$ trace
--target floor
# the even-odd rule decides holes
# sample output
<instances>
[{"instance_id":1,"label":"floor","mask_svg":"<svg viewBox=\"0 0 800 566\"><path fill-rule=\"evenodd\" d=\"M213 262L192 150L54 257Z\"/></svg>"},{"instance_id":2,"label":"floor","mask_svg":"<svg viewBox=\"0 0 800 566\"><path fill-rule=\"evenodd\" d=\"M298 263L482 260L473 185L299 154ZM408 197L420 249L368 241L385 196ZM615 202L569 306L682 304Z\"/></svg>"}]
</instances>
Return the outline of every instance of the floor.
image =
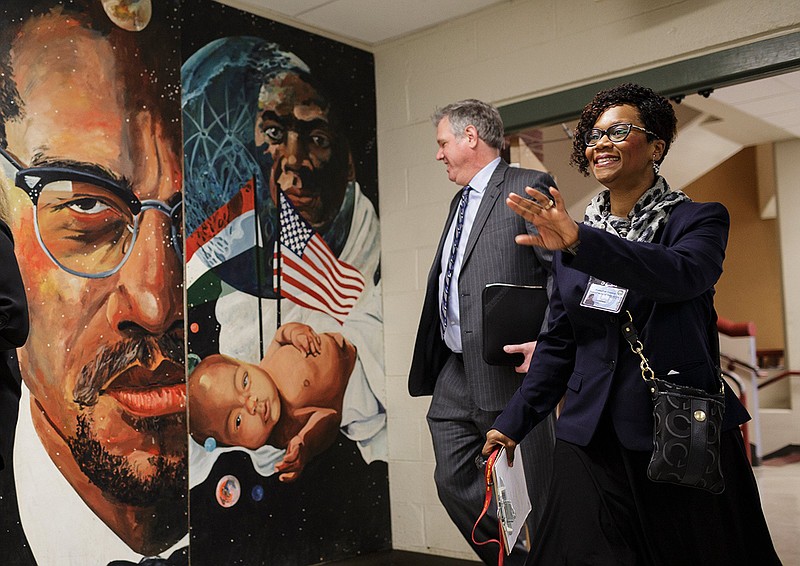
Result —
<instances>
[{"instance_id":1,"label":"floor","mask_svg":"<svg viewBox=\"0 0 800 566\"><path fill-rule=\"evenodd\" d=\"M784 566L800 566L800 448L767 460L761 465L754 468L762 497L762 505L768 522L775 546ZM389 551L336 562L336 566L477 566L480 562L463 560L399 551Z\"/></svg>"},{"instance_id":2,"label":"floor","mask_svg":"<svg viewBox=\"0 0 800 566\"><path fill-rule=\"evenodd\" d=\"M800 566L800 515L800 446L782 456L765 460L762 465L754 468L762 498L762 505L778 555L785 566Z\"/></svg>"},{"instance_id":3,"label":"floor","mask_svg":"<svg viewBox=\"0 0 800 566\"><path fill-rule=\"evenodd\" d=\"M334 566L445 566L473 566L482 565L482 562L456 559L416 553L393 550L390 551L372 554L366 556L349 559L333 563Z\"/></svg>"}]
</instances>

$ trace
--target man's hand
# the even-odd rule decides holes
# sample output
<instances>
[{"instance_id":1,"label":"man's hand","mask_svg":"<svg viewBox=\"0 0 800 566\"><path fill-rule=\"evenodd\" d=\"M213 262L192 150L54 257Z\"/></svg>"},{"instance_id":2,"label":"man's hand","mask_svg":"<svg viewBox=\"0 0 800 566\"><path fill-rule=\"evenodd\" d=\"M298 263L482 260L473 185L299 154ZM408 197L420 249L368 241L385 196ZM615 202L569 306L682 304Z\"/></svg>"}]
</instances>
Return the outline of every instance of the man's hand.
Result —
<instances>
[{"instance_id":1,"label":"man's hand","mask_svg":"<svg viewBox=\"0 0 800 566\"><path fill-rule=\"evenodd\" d=\"M306 465L306 447L299 435L292 438L288 443L284 457L275 467L275 471L279 473L279 481L284 482L292 482L296 480Z\"/></svg>"},{"instance_id":2,"label":"man's hand","mask_svg":"<svg viewBox=\"0 0 800 566\"><path fill-rule=\"evenodd\" d=\"M283 460L275 466L275 471L279 473L279 482L291 482L297 479L304 468L310 461L333 443L336 437L341 419L341 414L332 408L308 407L296 410L295 417L299 419L309 418L300 431L289 440Z\"/></svg>"},{"instance_id":3,"label":"man's hand","mask_svg":"<svg viewBox=\"0 0 800 566\"><path fill-rule=\"evenodd\" d=\"M482 455L487 457L492 453L494 449L501 446L505 448L509 467L513 467L514 454L517 443L502 433L495 429L491 429L487 433L486 437L487 439L482 450Z\"/></svg>"},{"instance_id":4,"label":"man's hand","mask_svg":"<svg viewBox=\"0 0 800 566\"><path fill-rule=\"evenodd\" d=\"M515 345L504 345L504 352L511 354L516 353L522 353L524 357L523 363L515 367L515 372L524 374L528 371L531 359L537 343L536 341Z\"/></svg>"}]
</instances>

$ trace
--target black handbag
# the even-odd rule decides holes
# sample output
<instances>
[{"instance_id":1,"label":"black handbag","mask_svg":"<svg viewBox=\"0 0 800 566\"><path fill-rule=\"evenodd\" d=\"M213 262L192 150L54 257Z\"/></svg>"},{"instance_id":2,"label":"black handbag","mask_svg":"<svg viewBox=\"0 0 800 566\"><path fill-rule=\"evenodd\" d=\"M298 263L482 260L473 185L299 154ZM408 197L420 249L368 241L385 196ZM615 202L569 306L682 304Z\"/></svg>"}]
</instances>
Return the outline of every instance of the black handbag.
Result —
<instances>
[{"instance_id":1,"label":"black handbag","mask_svg":"<svg viewBox=\"0 0 800 566\"><path fill-rule=\"evenodd\" d=\"M653 436L653 450L647 470L648 479L658 482L667 482L706 490L715 494L723 493L725 487L720 460L720 440L725 406L722 376L718 371L719 392L711 394L703 390L679 385L656 377L645 355L630 313L626 312L631 321L622 324L622 332L632 351L640 357L640 369L650 391L653 404L654 429Z\"/></svg>"}]
</instances>

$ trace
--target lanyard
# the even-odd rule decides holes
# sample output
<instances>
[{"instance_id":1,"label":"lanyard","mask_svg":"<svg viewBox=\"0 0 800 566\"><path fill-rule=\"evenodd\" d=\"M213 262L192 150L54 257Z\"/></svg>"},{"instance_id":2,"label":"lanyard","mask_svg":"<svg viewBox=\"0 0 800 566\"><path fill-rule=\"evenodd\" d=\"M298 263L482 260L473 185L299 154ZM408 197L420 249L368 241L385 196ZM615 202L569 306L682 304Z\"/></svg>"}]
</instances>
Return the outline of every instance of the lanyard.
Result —
<instances>
[{"instance_id":1,"label":"lanyard","mask_svg":"<svg viewBox=\"0 0 800 566\"><path fill-rule=\"evenodd\" d=\"M498 448L493 451L486 462L484 476L486 488L484 504L481 512L472 529L472 541L477 545L483 545L496 542L499 546L498 566L503 566L505 552L502 537L498 535L498 539L490 539L486 541L480 542L475 539L475 531L478 525L485 515L492 500L492 489L493 485L492 470L500 449ZM498 533L501 533L502 525L498 518Z\"/></svg>"}]
</instances>

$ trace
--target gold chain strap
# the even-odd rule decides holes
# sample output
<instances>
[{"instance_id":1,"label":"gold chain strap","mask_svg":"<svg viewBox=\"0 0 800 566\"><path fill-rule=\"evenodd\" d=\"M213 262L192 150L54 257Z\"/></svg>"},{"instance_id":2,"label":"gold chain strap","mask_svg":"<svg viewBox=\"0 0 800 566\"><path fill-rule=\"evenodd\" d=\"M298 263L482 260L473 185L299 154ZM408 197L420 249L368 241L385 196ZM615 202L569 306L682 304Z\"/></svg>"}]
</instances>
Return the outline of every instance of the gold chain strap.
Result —
<instances>
[{"instance_id":1,"label":"gold chain strap","mask_svg":"<svg viewBox=\"0 0 800 566\"><path fill-rule=\"evenodd\" d=\"M649 365L649 362L643 353L643 346L639 339L635 328L633 324L633 320L630 311L626 310L628 316L630 321L623 326L623 334L626 339L627 340L632 351L640 357L640 369L642 374L642 378L646 381L653 380L655 376L653 371Z\"/></svg>"}]
</instances>

